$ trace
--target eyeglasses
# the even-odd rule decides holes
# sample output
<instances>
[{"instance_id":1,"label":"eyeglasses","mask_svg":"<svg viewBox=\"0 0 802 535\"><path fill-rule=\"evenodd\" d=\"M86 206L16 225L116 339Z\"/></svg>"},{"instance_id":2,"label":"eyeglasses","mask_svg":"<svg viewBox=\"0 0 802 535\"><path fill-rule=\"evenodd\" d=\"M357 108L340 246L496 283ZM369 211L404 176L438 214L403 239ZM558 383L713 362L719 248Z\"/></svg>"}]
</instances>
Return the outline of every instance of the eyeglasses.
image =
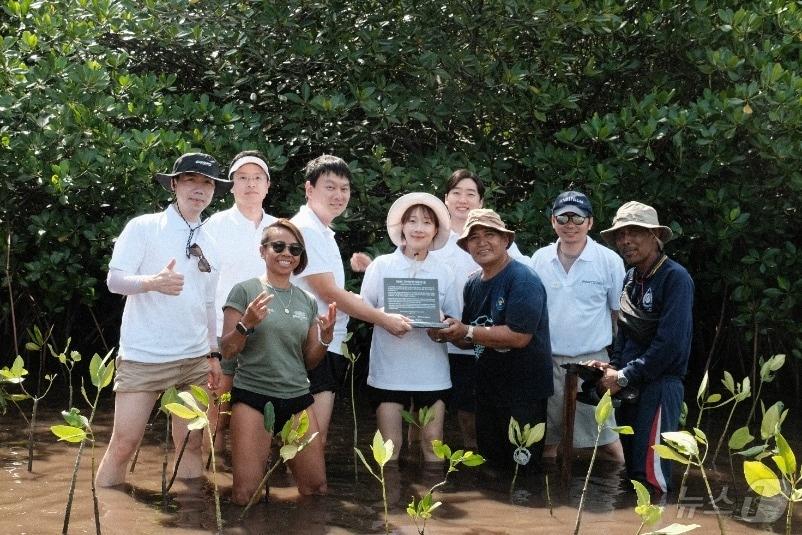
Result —
<instances>
[{"instance_id":1,"label":"eyeglasses","mask_svg":"<svg viewBox=\"0 0 802 535\"><path fill-rule=\"evenodd\" d=\"M283 252L287 248L289 248L289 251L292 256L300 256L304 250L304 246L299 243L286 244L284 241L275 241L271 242L265 242L261 245L266 246L270 246L275 253L279 254Z\"/></svg>"},{"instance_id":2,"label":"eyeglasses","mask_svg":"<svg viewBox=\"0 0 802 535\"><path fill-rule=\"evenodd\" d=\"M587 217L582 216L574 214L563 214L554 216L557 223L561 225L565 225L570 221L576 225L581 225L586 221Z\"/></svg>"},{"instance_id":3,"label":"eyeglasses","mask_svg":"<svg viewBox=\"0 0 802 535\"><path fill-rule=\"evenodd\" d=\"M198 267L199 271L206 273L211 272L211 267L208 261L204 255L202 249L197 243L192 243L187 249L187 257L193 256L198 258Z\"/></svg>"}]
</instances>

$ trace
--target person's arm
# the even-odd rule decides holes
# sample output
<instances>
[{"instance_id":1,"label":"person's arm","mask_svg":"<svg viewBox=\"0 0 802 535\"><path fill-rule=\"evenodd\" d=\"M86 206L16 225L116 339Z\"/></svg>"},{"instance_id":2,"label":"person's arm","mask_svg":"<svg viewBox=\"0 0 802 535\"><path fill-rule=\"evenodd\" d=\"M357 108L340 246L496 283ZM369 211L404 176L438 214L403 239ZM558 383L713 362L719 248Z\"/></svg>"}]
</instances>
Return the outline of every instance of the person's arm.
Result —
<instances>
[{"instance_id":1,"label":"person's arm","mask_svg":"<svg viewBox=\"0 0 802 535\"><path fill-rule=\"evenodd\" d=\"M357 252L353 253L350 259L350 264L352 271L357 272L365 272L369 266L373 262L370 256L363 252Z\"/></svg>"},{"instance_id":2,"label":"person's arm","mask_svg":"<svg viewBox=\"0 0 802 535\"><path fill-rule=\"evenodd\" d=\"M125 295L131 295L153 291L174 296L179 295L183 288L184 276L174 270L176 259L172 259L158 274L148 275L138 275L119 269L111 268L107 276L107 285L110 292Z\"/></svg>"},{"instance_id":3,"label":"person's arm","mask_svg":"<svg viewBox=\"0 0 802 535\"><path fill-rule=\"evenodd\" d=\"M333 303L328 306L327 314L317 316L310 327L307 334L303 349L304 361L305 365L308 370L314 369L322 360L326 353L333 338L333 330L336 320L336 314L337 310L336 303Z\"/></svg>"},{"instance_id":4,"label":"person's arm","mask_svg":"<svg viewBox=\"0 0 802 535\"><path fill-rule=\"evenodd\" d=\"M304 277L312 292L327 303L337 303L337 307L348 315L381 327L396 336L401 336L410 331L412 327L404 316L397 314L387 314L382 310L371 307L358 296L342 288L338 287L331 272L324 272Z\"/></svg>"},{"instance_id":5,"label":"person's arm","mask_svg":"<svg viewBox=\"0 0 802 535\"><path fill-rule=\"evenodd\" d=\"M474 345L480 345L490 348L525 348L530 342L533 335L529 333L522 333L514 331L506 325L488 326L474 326L472 343L465 340L469 327L455 318L448 318L444 321L449 326L442 329L430 329L426 331L432 339L444 339L461 348L466 349L470 348Z\"/></svg>"},{"instance_id":6,"label":"person's arm","mask_svg":"<svg viewBox=\"0 0 802 535\"><path fill-rule=\"evenodd\" d=\"M270 313L267 306L274 296L263 291L252 301L248 305L244 313L231 306L226 306L224 312L223 335L221 339L221 352L224 358L229 359L235 357L245 346L248 336L239 332L236 328L237 323L241 321L247 330L253 328L260 323ZM232 296L240 288L236 285L229 297L228 302L232 302Z\"/></svg>"}]
</instances>

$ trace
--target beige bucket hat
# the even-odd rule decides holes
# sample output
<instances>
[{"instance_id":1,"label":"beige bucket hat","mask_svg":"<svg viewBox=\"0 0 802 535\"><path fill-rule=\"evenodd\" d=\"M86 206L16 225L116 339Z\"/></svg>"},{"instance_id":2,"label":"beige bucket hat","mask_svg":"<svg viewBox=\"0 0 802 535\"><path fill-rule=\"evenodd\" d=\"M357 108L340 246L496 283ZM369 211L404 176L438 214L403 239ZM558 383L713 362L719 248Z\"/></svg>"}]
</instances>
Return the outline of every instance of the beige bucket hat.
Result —
<instances>
[{"instance_id":1,"label":"beige bucket hat","mask_svg":"<svg viewBox=\"0 0 802 535\"><path fill-rule=\"evenodd\" d=\"M649 229L654 231L658 239L664 244L673 238L673 233L671 229L664 225L660 225L656 210L652 207L636 201L630 201L621 206L617 211L613 221L612 227L600 232L602 238L610 245L615 245L615 234L618 229L628 226L636 226Z\"/></svg>"},{"instance_id":2,"label":"beige bucket hat","mask_svg":"<svg viewBox=\"0 0 802 535\"><path fill-rule=\"evenodd\" d=\"M515 232L506 228L506 226L498 214L494 210L481 208L472 210L468 214L464 228L462 233L456 242L459 247L467 251L466 243L465 243L472 228L478 226L490 228L498 231L509 236L510 238L507 248L508 250L515 238Z\"/></svg>"},{"instance_id":3,"label":"beige bucket hat","mask_svg":"<svg viewBox=\"0 0 802 535\"><path fill-rule=\"evenodd\" d=\"M429 250L436 250L441 248L447 243L450 233L450 215L444 203L432 194L421 192L416 192L404 195L396 200L389 209L386 222L389 237L396 246L400 247L403 243L402 234L402 218L407 209L416 205L425 205L433 210L438 220L438 229Z\"/></svg>"}]
</instances>

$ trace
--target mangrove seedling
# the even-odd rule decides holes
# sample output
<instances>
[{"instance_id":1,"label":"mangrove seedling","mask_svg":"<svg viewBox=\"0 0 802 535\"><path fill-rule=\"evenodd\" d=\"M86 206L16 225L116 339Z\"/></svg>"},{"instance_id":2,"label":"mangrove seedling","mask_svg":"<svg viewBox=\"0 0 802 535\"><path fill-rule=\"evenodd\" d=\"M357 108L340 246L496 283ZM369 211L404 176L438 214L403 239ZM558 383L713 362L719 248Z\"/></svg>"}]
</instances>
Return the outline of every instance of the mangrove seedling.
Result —
<instances>
[{"instance_id":1,"label":"mangrove seedling","mask_svg":"<svg viewBox=\"0 0 802 535\"><path fill-rule=\"evenodd\" d=\"M771 455L770 446L769 441L780 433L782 425L788 414L788 409L784 409L784 405L780 400L766 410L761 400L761 411L763 416L760 428L760 437L763 441L763 443L751 447L745 450L737 452L741 456L755 460L760 460ZM754 438L749 432L749 427L744 427L735 431L731 440L736 445L743 447L751 443ZM737 443L735 440L736 435L738 435Z\"/></svg>"},{"instance_id":2,"label":"mangrove seedling","mask_svg":"<svg viewBox=\"0 0 802 535\"><path fill-rule=\"evenodd\" d=\"M531 453L529 449L532 445L542 440L545 433L545 423L541 422L533 426L527 424L522 428L515 418L511 416L508 426L508 439L516 448L513 454L513 459L515 463L515 468L510 488L510 496L514 493L515 484L520 466L527 465L531 458ZM552 508L548 488L548 479L546 479L547 494L551 513Z\"/></svg>"},{"instance_id":3,"label":"mangrove seedling","mask_svg":"<svg viewBox=\"0 0 802 535\"><path fill-rule=\"evenodd\" d=\"M608 428L619 434L633 434L633 429L629 426L608 426L607 422L610 418L613 412L613 404L609 389L604 394L595 408L595 419L597 426L597 432L588 469L581 494L574 531L574 535L578 535L580 528L585 496L589 485L590 477L595 461L601 434L604 429Z\"/></svg>"},{"instance_id":4,"label":"mangrove seedling","mask_svg":"<svg viewBox=\"0 0 802 535\"><path fill-rule=\"evenodd\" d=\"M753 461L744 461L743 469L746 480L752 490L763 497L771 497L781 494L787 501L786 527L785 534L790 535L792 531L792 521L794 504L802 501L802 469L798 465L794 454L785 438L779 432L775 437L776 451L772 458L780 474L779 478L771 468L759 460ZM783 490L787 488L787 493Z\"/></svg>"},{"instance_id":5,"label":"mangrove seedling","mask_svg":"<svg viewBox=\"0 0 802 535\"><path fill-rule=\"evenodd\" d=\"M432 486L426 494L417 503L413 495L411 502L406 509L408 515L412 518L419 535L424 535L427 520L432 516L433 511L440 506L442 502L434 502L433 493L436 489L446 484L449 474L458 470L457 466L462 464L471 468L482 464L486 461L482 456L471 451L456 450L452 452L449 446L438 440L432 440L432 446L433 452L439 459L448 461L449 467L442 481ZM420 527L418 521L422 521Z\"/></svg>"},{"instance_id":6,"label":"mangrove seedling","mask_svg":"<svg viewBox=\"0 0 802 535\"><path fill-rule=\"evenodd\" d=\"M372 451L374 459L379 467L379 475L376 474L368 463L360 450L355 447L355 451L361 461L371 475L380 482L382 490L382 497L384 508L384 519L385 533L389 535L388 512L388 506L384 473L384 468L386 464L392 457L394 446L391 439L384 441L379 429L374 435L372 443L370 447Z\"/></svg>"},{"instance_id":7,"label":"mangrove seedling","mask_svg":"<svg viewBox=\"0 0 802 535\"><path fill-rule=\"evenodd\" d=\"M308 412L304 410L298 415L294 415L284 425L279 435L282 445L279 451L279 458L266 473L240 515L240 521L244 518L248 511L257 500L272 474L278 466L291 460L316 438L317 432L307 436L309 425ZM275 418L275 412L272 402L267 402L263 410L263 421L266 431L272 435L274 430Z\"/></svg>"},{"instance_id":8,"label":"mangrove seedling","mask_svg":"<svg viewBox=\"0 0 802 535\"><path fill-rule=\"evenodd\" d=\"M209 398L207 392L201 387L194 385L190 385L190 390L177 393L180 402L167 403L165 407L172 415L189 421L187 426L188 432L205 429L211 441L211 431L208 420L207 411L209 404ZM218 533L222 533L223 527L220 503L219 491L216 479L216 464L213 447L212 449L212 480L214 492L215 510ZM180 463L180 459L176 459L176 466Z\"/></svg>"},{"instance_id":9,"label":"mangrove seedling","mask_svg":"<svg viewBox=\"0 0 802 535\"><path fill-rule=\"evenodd\" d=\"M212 444L209 446L213 449L216 442L220 421L222 415L230 415L230 412L222 411L221 408L225 403L230 403L231 397L231 392L225 392L218 396L215 396L214 403L216 413L215 426L212 435ZM211 451L206 461L206 469L210 469L211 459Z\"/></svg>"},{"instance_id":10,"label":"mangrove seedling","mask_svg":"<svg viewBox=\"0 0 802 535\"><path fill-rule=\"evenodd\" d=\"M750 425L760 397L763 385L772 382L776 376L777 372L781 369L785 362L786 354L777 354L764 361L763 357L759 360L760 365L759 380L755 397L754 398L745 424L746 428Z\"/></svg>"},{"instance_id":11,"label":"mangrove seedling","mask_svg":"<svg viewBox=\"0 0 802 535\"><path fill-rule=\"evenodd\" d=\"M71 337L66 340L64 350L58 353L52 344L48 343L47 347L51 355L58 360L64 370L68 388L68 406L73 407L73 392L72 373L76 363L80 362L82 357L78 351L70 351L69 347L71 343Z\"/></svg>"},{"instance_id":12,"label":"mangrove seedling","mask_svg":"<svg viewBox=\"0 0 802 535\"><path fill-rule=\"evenodd\" d=\"M708 450L708 443L706 435L699 428L693 428L693 434L687 431L666 432L660 433L664 444L656 444L651 447L660 458L676 461L686 465L692 465L699 468L705 487L716 517L721 535L725 535L726 533L721 513L716 502L713 497L709 482L704 469L704 463ZM704 453L700 451L699 445L704 446Z\"/></svg>"},{"instance_id":13,"label":"mangrove seedling","mask_svg":"<svg viewBox=\"0 0 802 535\"><path fill-rule=\"evenodd\" d=\"M356 451L358 443L358 426L356 409L355 386L355 370L356 364L361 355L350 351L348 347L347 342L352 338L353 332L348 332L341 346L342 355L348 360L349 364L350 395L353 429L353 448L355 452L353 456L354 472L355 481L358 481L358 467Z\"/></svg>"},{"instance_id":14,"label":"mangrove seedling","mask_svg":"<svg viewBox=\"0 0 802 535\"><path fill-rule=\"evenodd\" d=\"M37 420L38 406L40 401L49 393L56 375L45 375L44 377L48 382L47 386L43 394L35 396L27 391L24 384L25 377L28 373L24 366L24 362L21 356L18 355L12 364L11 368L5 367L0 371L0 376L4 383L14 384L18 385L23 394L11 395L4 391L3 398L10 400L19 408L16 402L26 399L32 399L32 407L30 420L25 416L26 423L28 424L28 457L27 470L32 473L33 458L33 454L35 443L35 428ZM20 408L20 412L24 415Z\"/></svg>"},{"instance_id":15,"label":"mangrove seedling","mask_svg":"<svg viewBox=\"0 0 802 535\"><path fill-rule=\"evenodd\" d=\"M73 468L65 511L62 534L67 535L77 477L83 450L87 441L91 444L91 488L93 500L96 533L100 534L100 525L98 505L95 483L95 438L92 429L92 425L99 401L101 391L111 383L115 369L111 350L102 358L96 353L91 359L89 369L91 382L96 387L96 393L93 401L90 401L83 383L80 390L91 410L89 418L82 416L77 408L71 407L69 411L63 411L62 413L67 425L55 425L50 428L53 433L60 440L79 444Z\"/></svg>"},{"instance_id":16,"label":"mangrove seedling","mask_svg":"<svg viewBox=\"0 0 802 535\"><path fill-rule=\"evenodd\" d=\"M660 521L663 511L663 507L651 504L649 491L643 484L635 480L630 480L635 489L637 497L637 503L635 511L642 520L636 535L640 535L644 527L653 525ZM696 524L686 525L675 523L658 530L644 534L645 535L677 535L691 531L702 526Z\"/></svg>"},{"instance_id":17,"label":"mangrove seedling","mask_svg":"<svg viewBox=\"0 0 802 535\"><path fill-rule=\"evenodd\" d=\"M723 376L722 383L727 391L730 393L733 404L729 413L723 430L716 446L712 460L712 464L715 465L719 452L729 428L733 415L738 404L751 396L751 384L748 376L743 379L741 383L735 383L733 376L729 372L725 370Z\"/></svg>"},{"instance_id":18,"label":"mangrove seedling","mask_svg":"<svg viewBox=\"0 0 802 535\"><path fill-rule=\"evenodd\" d=\"M402 419L411 426L416 429L418 435L422 440L424 428L435 419L435 412L428 406L419 407L417 414L402 409L401 412ZM423 454L422 449L419 455ZM409 442L413 442L411 438Z\"/></svg>"}]
</instances>

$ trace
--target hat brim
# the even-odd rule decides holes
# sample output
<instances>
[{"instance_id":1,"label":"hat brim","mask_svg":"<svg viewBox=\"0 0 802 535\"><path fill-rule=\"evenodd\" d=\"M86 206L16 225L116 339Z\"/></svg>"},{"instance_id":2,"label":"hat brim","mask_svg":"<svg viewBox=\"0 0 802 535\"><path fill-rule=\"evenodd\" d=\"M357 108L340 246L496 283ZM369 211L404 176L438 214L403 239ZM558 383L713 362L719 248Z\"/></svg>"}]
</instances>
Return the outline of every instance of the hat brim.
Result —
<instances>
[{"instance_id":1,"label":"hat brim","mask_svg":"<svg viewBox=\"0 0 802 535\"><path fill-rule=\"evenodd\" d=\"M573 213L580 216L585 217L592 217L592 214L587 211L582 209L577 206L573 205L567 205L553 211L552 215L555 216L562 215L566 213Z\"/></svg>"},{"instance_id":2,"label":"hat brim","mask_svg":"<svg viewBox=\"0 0 802 535\"><path fill-rule=\"evenodd\" d=\"M461 235L456 242L459 247L467 252L468 251L466 243L471 230L475 227L484 227L504 234L510 237L506 249L510 248L515 239L515 232L511 230L488 225L481 222L476 221L465 226Z\"/></svg>"},{"instance_id":3,"label":"hat brim","mask_svg":"<svg viewBox=\"0 0 802 535\"><path fill-rule=\"evenodd\" d=\"M214 196L218 197L223 195L231 189L234 182L195 171L191 172L202 175L213 180L215 187ZM172 180L183 173L158 173L154 175L154 180L163 186L163 188L169 192L173 192L172 183L171 185Z\"/></svg>"},{"instance_id":4,"label":"hat brim","mask_svg":"<svg viewBox=\"0 0 802 535\"><path fill-rule=\"evenodd\" d=\"M627 226L634 226L656 231L658 235L658 239L664 244L674 238L673 232L669 227L662 225L656 225L644 223L628 221L624 221L615 224L610 228L600 232L601 237L610 245L614 247L615 245L615 235L618 230Z\"/></svg>"},{"instance_id":5,"label":"hat brim","mask_svg":"<svg viewBox=\"0 0 802 535\"><path fill-rule=\"evenodd\" d=\"M420 192L404 194L393 203L388 211L386 222L388 234L393 244L399 247L403 246L402 229L402 216L411 207L419 204L424 205L432 209L438 219L438 230L428 250L438 250L445 246L449 238L450 232L450 215L444 203L432 194Z\"/></svg>"}]
</instances>

